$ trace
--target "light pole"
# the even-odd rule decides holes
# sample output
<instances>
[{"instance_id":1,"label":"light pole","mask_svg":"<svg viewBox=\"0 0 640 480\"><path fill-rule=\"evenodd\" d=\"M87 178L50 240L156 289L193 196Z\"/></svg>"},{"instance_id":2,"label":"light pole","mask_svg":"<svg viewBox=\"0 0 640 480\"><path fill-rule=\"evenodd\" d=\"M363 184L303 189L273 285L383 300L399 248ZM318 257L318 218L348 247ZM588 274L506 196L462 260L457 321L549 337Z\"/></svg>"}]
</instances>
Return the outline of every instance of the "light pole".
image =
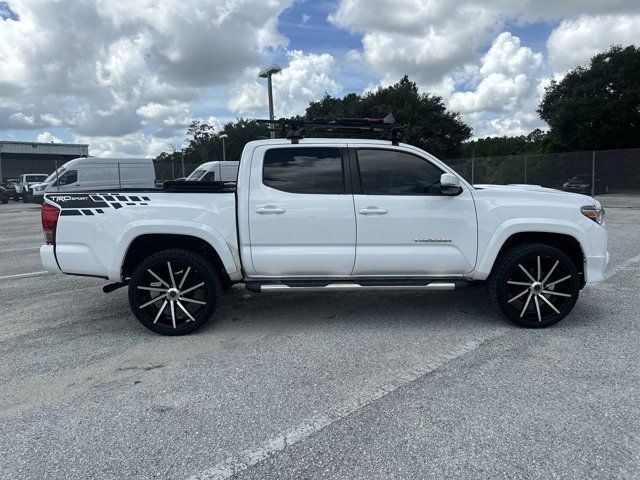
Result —
<instances>
[{"instance_id":1,"label":"light pole","mask_svg":"<svg viewBox=\"0 0 640 480\"><path fill-rule=\"evenodd\" d=\"M182 176L183 178L185 177L185 173L184 156L184 149L181 150L181 154L182 172Z\"/></svg>"},{"instance_id":2,"label":"light pole","mask_svg":"<svg viewBox=\"0 0 640 480\"><path fill-rule=\"evenodd\" d=\"M272 75L276 74L282 70L281 67L275 64L273 64L266 68L259 73L259 78L267 78L268 82L268 91L269 113L269 119L274 120L273 96L272 87ZM271 130L270 134L271 138L275 138L275 132ZM273 128L273 125L270 126Z\"/></svg>"},{"instance_id":3,"label":"light pole","mask_svg":"<svg viewBox=\"0 0 640 480\"><path fill-rule=\"evenodd\" d=\"M227 137L229 136L225 133L223 133L218 137L222 139L222 147L223 157L223 161L226 161L226 150L225 139L229 138Z\"/></svg>"}]
</instances>

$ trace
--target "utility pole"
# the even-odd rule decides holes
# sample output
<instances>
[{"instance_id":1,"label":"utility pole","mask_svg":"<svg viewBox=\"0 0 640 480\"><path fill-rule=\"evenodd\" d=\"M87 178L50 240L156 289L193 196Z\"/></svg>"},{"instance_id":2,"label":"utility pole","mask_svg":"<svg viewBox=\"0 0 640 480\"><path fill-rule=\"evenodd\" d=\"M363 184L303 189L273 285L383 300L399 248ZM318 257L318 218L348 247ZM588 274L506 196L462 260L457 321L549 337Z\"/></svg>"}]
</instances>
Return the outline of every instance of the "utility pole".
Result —
<instances>
[{"instance_id":1,"label":"utility pole","mask_svg":"<svg viewBox=\"0 0 640 480\"><path fill-rule=\"evenodd\" d=\"M223 161L226 161L226 148L225 139L228 138L228 135L224 132L218 137L222 139L222 145Z\"/></svg>"},{"instance_id":2,"label":"utility pole","mask_svg":"<svg viewBox=\"0 0 640 480\"><path fill-rule=\"evenodd\" d=\"M269 114L269 119L274 120L273 94L272 89L272 76L282 70L280 66L273 64L260 72L258 76L261 78L267 78L268 84L268 92ZM270 133L270 137L275 139L275 132L272 130ZM271 124L271 129L274 129L273 124Z\"/></svg>"},{"instance_id":3,"label":"utility pole","mask_svg":"<svg viewBox=\"0 0 640 480\"><path fill-rule=\"evenodd\" d=\"M595 195L595 168L596 152L594 149L592 152L592 175L591 194L593 198Z\"/></svg>"},{"instance_id":4,"label":"utility pole","mask_svg":"<svg viewBox=\"0 0 640 480\"><path fill-rule=\"evenodd\" d=\"M185 177L185 173L184 156L184 149L181 150L181 154L182 172L182 176L183 178Z\"/></svg>"},{"instance_id":5,"label":"utility pole","mask_svg":"<svg viewBox=\"0 0 640 480\"><path fill-rule=\"evenodd\" d=\"M471 175L471 183L473 186L474 182L475 166L475 148L473 148L472 151L472 156Z\"/></svg>"}]
</instances>

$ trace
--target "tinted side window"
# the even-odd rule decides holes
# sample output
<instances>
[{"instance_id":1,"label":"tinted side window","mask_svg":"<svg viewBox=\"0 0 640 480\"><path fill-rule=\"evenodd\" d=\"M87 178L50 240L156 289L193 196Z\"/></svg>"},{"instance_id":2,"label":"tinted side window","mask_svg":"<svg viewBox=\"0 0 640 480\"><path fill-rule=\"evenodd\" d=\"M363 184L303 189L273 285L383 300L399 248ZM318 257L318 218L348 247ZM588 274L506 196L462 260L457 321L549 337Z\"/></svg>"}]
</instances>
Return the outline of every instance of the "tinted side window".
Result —
<instances>
[{"instance_id":1,"label":"tinted side window","mask_svg":"<svg viewBox=\"0 0 640 480\"><path fill-rule=\"evenodd\" d=\"M439 184L442 171L427 160L412 154L397 151L377 149L359 149L357 155L363 193L373 195L426 195L441 194Z\"/></svg>"},{"instance_id":2,"label":"tinted side window","mask_svg":"<svg viewBox=\"0 0 640 480\"><path fill-rule=\"evenodd\" d=\"M283 191L293 193L320 194L344 194L344 185L341 154L338 148L283 148L269 150L265 153L263 171L263 182L266 186Z\"/></svg>"},{"instance_id":3,"label":"tinted side window","mask_svg":"<svg viewBox=\"0 0 640 480\"><path fill-rule=\"evenodd\" d=\"M59 178L59 184L62 185L66 185L71 184L77 182L77 171L75 170L70 170L66 172Z\"/></svg>"}]
</instances>

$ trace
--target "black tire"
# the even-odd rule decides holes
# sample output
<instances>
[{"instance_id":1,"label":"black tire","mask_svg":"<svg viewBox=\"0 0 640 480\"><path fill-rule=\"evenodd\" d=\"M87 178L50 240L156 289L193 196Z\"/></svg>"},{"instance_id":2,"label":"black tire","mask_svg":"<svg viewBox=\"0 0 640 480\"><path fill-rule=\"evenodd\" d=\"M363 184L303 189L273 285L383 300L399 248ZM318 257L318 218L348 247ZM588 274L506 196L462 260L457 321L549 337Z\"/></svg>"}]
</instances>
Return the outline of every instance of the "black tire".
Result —
<instances>
[{"instance_id":1,"label":"black tire","mask_svg":"<svg viewBox=\"0 0 640 480\"><path fill-rule=\"evenodd\" d=\"M9 199L10 198L6 197L2 199L2 203L4 204L8 204Z\"/></svg>"},{"instance_id":2,"label":"black tire","mask_svg":"<svg viewBox=\"0 0 640 480\"><path fill-rule=\"evenodd\" d=\"M25 194L24 196L23 194L21 198L24 203L28 203L28 196Z\"/></svg>"},{"instance_id":3,"label":"black tire","mask_svg":"<svg viewBox=\"0 0 640 480\"><path fill-rule=\"evenodd\" d=\"M170 249L151 255L137 266L131 277L128 290L130 306L135 316L146 328L159 334L172 336L188 334L196 330L206 323L212 317L220 292L220 282L218 272L205 257L192 251L180 249Z\"/></svg>"},{"instance_id":4,"label":"black tire","mask_svg":"<svg viewBox=\"0 0 640 480\"><path fill-rule=\"evenodd\" d=\"M563 252L553 247L542 244L527 244L514 247L502 254L497 260L489 282L489 292L494 303L503 314L518 325L529 328L544 328L556 324L569 314L574 307L579 295L580 287L579 273L573 261Z\"/></svg>"}]
</instances>

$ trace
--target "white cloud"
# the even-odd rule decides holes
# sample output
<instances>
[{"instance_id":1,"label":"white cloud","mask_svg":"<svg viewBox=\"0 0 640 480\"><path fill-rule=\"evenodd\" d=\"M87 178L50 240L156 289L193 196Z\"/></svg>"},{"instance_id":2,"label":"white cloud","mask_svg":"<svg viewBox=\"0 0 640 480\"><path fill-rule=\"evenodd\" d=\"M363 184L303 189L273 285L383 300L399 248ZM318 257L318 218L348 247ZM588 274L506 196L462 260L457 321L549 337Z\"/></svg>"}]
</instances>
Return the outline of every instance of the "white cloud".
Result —
<instances>
[{"instance_id":1,"label":"white cloud","mask_svg":"<svg viewBox=\"0 0 640 480\"><path fill-rule=\"evenodd\" d=\"M474 113L484 111L497 112L514 110L520 106L523 100L536 92L536 76L542 63L542 54L533 52L530 48L521 46L519 39L508 32L504 32L497 36L492 45L482 59L482 63L479 71L481 79L474 91L455 92L451 95L449 103L451 108L462 113Z\"/></svg>"},{"instance_id":2,"label":"white cloud","mask_svg":"<svg viewBox=\"0 0 640 480\"><path fill-rule=\"evenodd\" d=\"M186 0L179 2L171 0L111 0L40 2L25 0L11 0L11 9L19 15L20 21L0 20L0 128L36 129L49 126L68 127L79 138L120 149L130 145L131 153L140 151L131 139L153 137L155 133L164 138L174 133L169 127L184 131L182 121L194 116L189 112L204 88L229 85L250 66L262 63L264 54L287 45L288 39L277 32L277 18L294 0ZM123 138L120 147L113 144L119 136Z\"/></svg>"},{"instance_id":3,"label":"white cloud","mask_svg":"<svg viewBox=\"0 0 640 480\"><path fill-rule=\"evenodd\" d=\"M343 0L335 13L328 18L337 25L362 34L364 56L370 68L383 77L383 83L396 80L404 74L408 74L419 82L426 84L436 82L457 67L474 59L477 51L500 23L489 9L476 8L462 0L444 2L417 0L399 0L393 3L382 0Z\"/></svg>"},{"instance_id":4,"label":"white cloud","mask_svg":"<svg viewBox=\"0 0 640 480\"><path fill-rule=\"evenodd\" d=\"M574 20L563 21L551 34L547 42L548 60L556 72L563 72L578 66L584 66L588 64L592 56L608 49L611 45L618 44L625 46L631 44L640 44L640 15L606 15L604 16L589 17L583 16Z\"/></svg>"},{"instance_id":5,"label":"white cloud","mask_svg":"<svg viewBox=\"0 0 640 480\"><path fill-rule=\"evenodd\" d=\"M322 97L325 92L335 95L341 90L332 77L336 70L335 59L330 54L305 54L301 51L294 50L287 53L289 63L280 73L273 75L273 87L274 103L277 107L274 113L276 117L302 114L310 101ZM243 77L231 90L232 95L228 104L230 110L240 115L253 114L265 114L268 110L268 105L266 81L257 78L258 72L257 67L246 71Z\"/></svg>"},{"instance_id":6,"label":"white cloud","mask_svg":"<svg viewBox=\"0 0 640 480\"><path fill-rule=\"evenodd\" d=\"M21 112L16 112L9 115L8 120L8 125L15 127L13 128L25 127L27 128L36 125L35 119L33 115L28 115Z\"/></svg>"},{"instance_id":7,"label":"white cloud","mask_svg":"<svg viewBox=\"0 0 640 480\"><path fill-rule=\"evenodd\" d=\"M36 142L47 143L63 143L62 140L54 135L47 131L44 131L37 135L36 140Z\"/></svg>"},{"instance_id":8,"label":"white cloud","mask_svg":"<svg viewBox=\"0 0 640 480\"><path fill-rule=\"evenodd\" d=\"M448 105L452 110L460 112L465 120L473 127L475 137L502 135L520 135L543 126L535 110L541 96L548 81L542 74L543 59L542 54L533 52L530 48L521 46L519 38L508 32L502 32L493 42L478 67L467 66L465 71L477 79L474 90L453 92L448 98Z\"/></svg>"},{"instance_id":9,"label":"white cloud","mask_svg":"<svg viewBox=\"0 0 640 480\"><path fill-rule=\"evenodd\" d=\"M302 113L309 100L341 92L340 85L389 85L407 73L424 90L441 95L451 107L459 109L478 135L514 132L541 125L534 110L546 84L577 64L585 65L591 56L615 44L640 44L640 2L636 0L405 0L340 0L329 21L361 37L362 47L339 53L324 53L320 44L314 53L300 53L278 29L278 16L293 4L294 0L61 0L54 2L9 0L10 9L19 16L19 21L0 19L0 129L29 131L28 136L51 129L65 129L70 135L96 146L96 151L147 155L169 142L181 142L187 124L214 111L222 122L237 114L266 115L266 81L256 79L257 67L279 58L288 50L288 65L273 81L277 116ZM503 31L508 24L523 26L540 21L557 25L547 41L547 61ZM300 20L308 30L317 10L300 13Z\"/></svg>"}]
</instances>

